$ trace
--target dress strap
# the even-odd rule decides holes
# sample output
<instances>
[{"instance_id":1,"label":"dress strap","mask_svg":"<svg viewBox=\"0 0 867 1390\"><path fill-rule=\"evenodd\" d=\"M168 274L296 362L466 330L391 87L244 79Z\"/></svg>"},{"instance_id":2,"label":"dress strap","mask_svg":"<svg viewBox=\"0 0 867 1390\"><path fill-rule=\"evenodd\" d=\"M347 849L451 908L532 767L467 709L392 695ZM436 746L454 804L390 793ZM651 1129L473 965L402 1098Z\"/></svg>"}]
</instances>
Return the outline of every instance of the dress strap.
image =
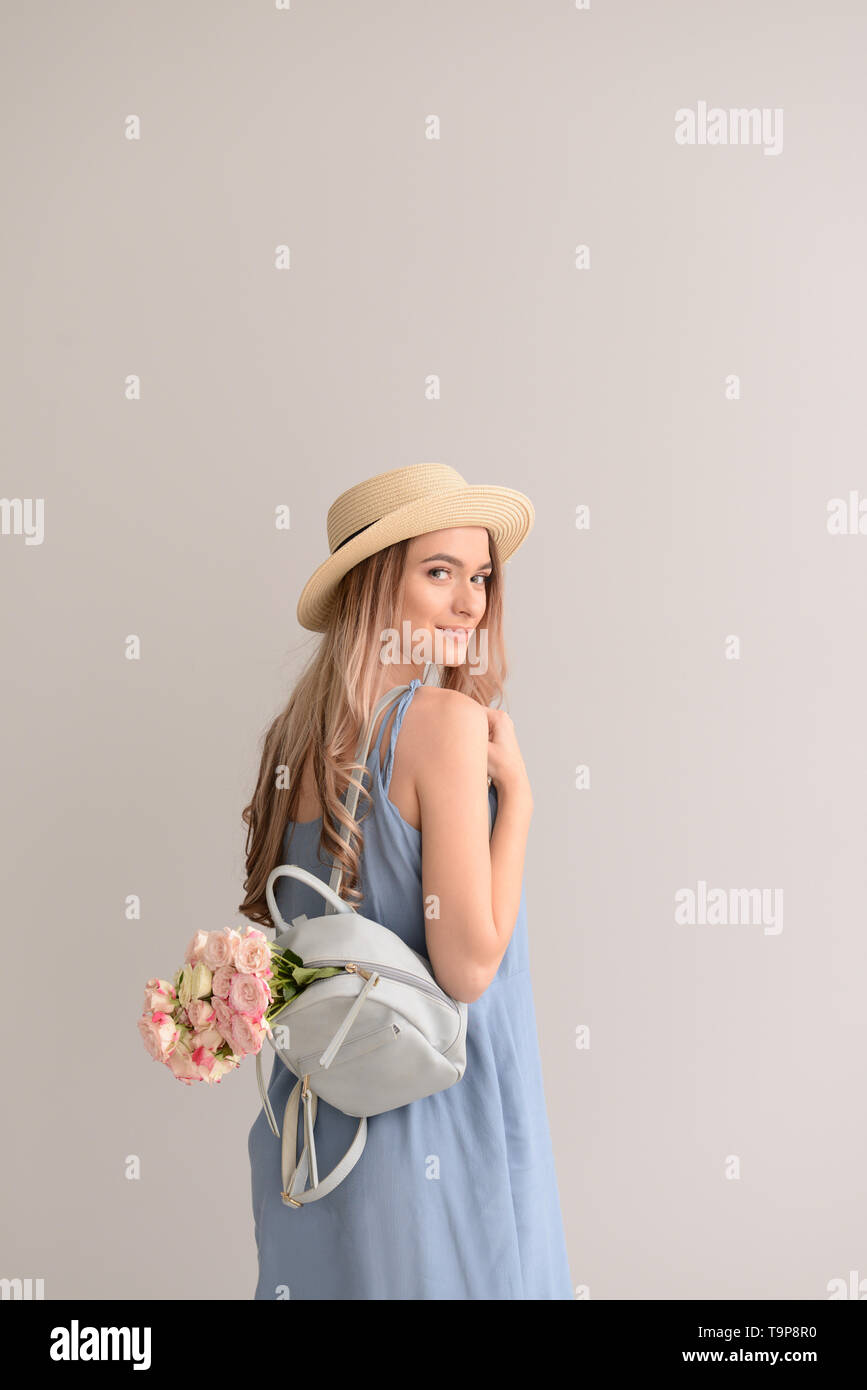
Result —
<instances>
[{"instance_id":1,"label":"dress strap","mask_svg":"<svg viewBox=\"0 0 867 1390\"><path fill-rule=\"evenodd\" d=\"M372 747L368 760L375 753L378 757L382 741L385 728L389 721L390 716L405 697L407 691L401 698L391 709L385 711L379 725L379 729Z\"/></svg>"},{"instance_id":2,"label":"dress strap","mask_svg":"<svg viewBox=\"0 0 867 1390\"><path fill-rule=\"evenodd\" d=\"M385 764L382 770L382 780L384 791L388 793L393 767L397 739L404 716L415 691L422 683L420 679L414 678L410 683L409 687L397 703L386 756ZM377 744L378 749L383 730L381 728Z\"/></svg>"}]
</instances>

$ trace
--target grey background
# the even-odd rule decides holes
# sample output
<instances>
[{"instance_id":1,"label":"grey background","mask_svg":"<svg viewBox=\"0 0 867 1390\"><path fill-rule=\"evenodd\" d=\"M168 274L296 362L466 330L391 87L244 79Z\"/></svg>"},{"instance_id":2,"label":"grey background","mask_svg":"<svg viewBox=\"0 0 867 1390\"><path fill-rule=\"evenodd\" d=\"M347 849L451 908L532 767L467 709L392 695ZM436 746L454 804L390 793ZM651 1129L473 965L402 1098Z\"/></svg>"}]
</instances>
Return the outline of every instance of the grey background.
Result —
<instances>
[{"instance_id":1,"label":"grey background","mask_svg":"<svg viewBox=\"0 0 867 1390\"><path fill-rule=\"evenodd\" d=\"M256 774L258 741L316 640L295 624L297 593L326 552L325 511L338 492L372 473L428 459L530 493L537 526L507 569L508 700L535 792L526 874L534 985L549 1114L575 1288L594 1299L827 1298L831 1279L867 1278L864 1105L865 537L827 534L827 500L867 486L863 446L865 11L858 3L566 3L482 3L160 3L135 6L6 3L3 12L3 496L45 498L44 543L2 534L2 891L5 956L2 1277L44 1277L46 1298L252 1298L256 1274L246 1141L260 1104L252 1060L217 1089L181 1086L146 1056L135 1027L146 977L175 970L193 930L239 923L246 803ZM673 113L699 103L784 110L784 148L677 146ZM676 925L674 893L697 885L784 889L784 927ZM127 634L141 637L141 661L124 659ZM141 401L123 398L130 373L141 376ZM590 531L574 528L576 505L590 505ZM123 915L131 893L142 897L141 922ZM290 246L291 270L273 268L278 245ZM291 530L274 529L279 505L291 506ZM441 399L424 398L428 374L440 375ZM141 140L124 138L128 115L141 118ZM741 399L725 399L728 374L740 376ZM574 269L579 244L590 246L590 270Z\"/></svg>"}]
</instances>

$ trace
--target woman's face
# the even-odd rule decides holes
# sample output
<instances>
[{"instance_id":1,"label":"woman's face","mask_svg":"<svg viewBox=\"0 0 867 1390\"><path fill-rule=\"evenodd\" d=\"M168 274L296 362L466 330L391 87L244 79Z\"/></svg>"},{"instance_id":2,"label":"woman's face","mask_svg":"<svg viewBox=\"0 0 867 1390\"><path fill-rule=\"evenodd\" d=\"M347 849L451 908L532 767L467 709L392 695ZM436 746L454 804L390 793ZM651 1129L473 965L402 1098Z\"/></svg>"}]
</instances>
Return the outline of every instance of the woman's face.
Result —
<instances>
[{"instance_id":1,"label":"woman's face","mask_svg":"<svg viewBox=\"0 0 867 1390\"><path fill-rule=\"evenodd\" d=\"M486 610L488 585L492 567L487 532L484 527L468 526L429 532L412 539L408 545L404 578L404 602L401 621L410 624L414 641L428 641L431 648L430 659L445 665L461 665L466 662L470 635L478 626Z\"/></svg>"}]
</instances>

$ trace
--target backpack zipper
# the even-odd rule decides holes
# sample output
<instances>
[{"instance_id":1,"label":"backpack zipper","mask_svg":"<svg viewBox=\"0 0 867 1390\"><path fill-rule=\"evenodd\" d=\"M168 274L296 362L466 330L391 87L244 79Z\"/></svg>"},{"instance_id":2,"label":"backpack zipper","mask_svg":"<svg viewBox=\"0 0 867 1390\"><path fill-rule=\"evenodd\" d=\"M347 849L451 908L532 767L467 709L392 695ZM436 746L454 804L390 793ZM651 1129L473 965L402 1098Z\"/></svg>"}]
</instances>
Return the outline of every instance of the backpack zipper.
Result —
<instances>
[{"instance_id":1,"label":"backpack zipper","mask_svg":"<svg viewBox=\"0 0 867 1390\"><path fill-rule=\"evenodd\" d=\"M305 961L305 968L317 968L323 966L341 966L349 973L358 973L369 979L371 970L384 977L411 984L448 1004L458 1014L459 1010L457 1003L438 986L421 979L409 972L368 962L347 961L332 959ZM362 965L370 967L370 971L363 969Z\"/></svg>"},{"instance_id":2,"label":"backpack zipper","mask_svg":"<svg viewBox=\"0 0 867 1390\"><path fill-rule=\"evenodd\" d=\"M393 1023L384 1025L378 1025L374 1028L349 1039L348 1046L365 1041L379 1033L391 1033L392 1038L396 1038L401 1032L399 1025ZM306 1067L309 1074L314 1074L318 1068L311 1069L311 1064L319 1062L321 1054L317 1051L298 1059L296 1064L302 1075ZM383 1042L389 1040L384 1037Z\"/></svg>"}]
</instances>

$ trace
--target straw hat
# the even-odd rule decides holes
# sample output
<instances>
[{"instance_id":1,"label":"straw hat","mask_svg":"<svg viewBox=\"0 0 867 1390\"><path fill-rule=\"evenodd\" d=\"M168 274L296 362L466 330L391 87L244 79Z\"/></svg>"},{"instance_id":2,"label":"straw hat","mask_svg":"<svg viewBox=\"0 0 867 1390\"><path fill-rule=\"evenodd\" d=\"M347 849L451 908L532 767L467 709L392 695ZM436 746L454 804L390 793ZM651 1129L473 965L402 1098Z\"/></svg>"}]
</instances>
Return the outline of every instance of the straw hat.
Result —
<instances>
[{"instance_id":1,"label":"straw hat","mask_svg":"<svg viewBox=\"0 0 867 1390\"><path fill-rule=\"evenodd\" d=\"M326 630L339 580L358 562L395 542L437 530L463 526L484 526L491 531L503 562L516 552L534 523L534 506L523 493L495 485L469 485L456 470L442 463L421 463L381 473L352 487L337 498L327 513L328 559L317 568L304 587L298 603L297 618L301 626L312 631Z\"/></svg>"}]
</instances>

